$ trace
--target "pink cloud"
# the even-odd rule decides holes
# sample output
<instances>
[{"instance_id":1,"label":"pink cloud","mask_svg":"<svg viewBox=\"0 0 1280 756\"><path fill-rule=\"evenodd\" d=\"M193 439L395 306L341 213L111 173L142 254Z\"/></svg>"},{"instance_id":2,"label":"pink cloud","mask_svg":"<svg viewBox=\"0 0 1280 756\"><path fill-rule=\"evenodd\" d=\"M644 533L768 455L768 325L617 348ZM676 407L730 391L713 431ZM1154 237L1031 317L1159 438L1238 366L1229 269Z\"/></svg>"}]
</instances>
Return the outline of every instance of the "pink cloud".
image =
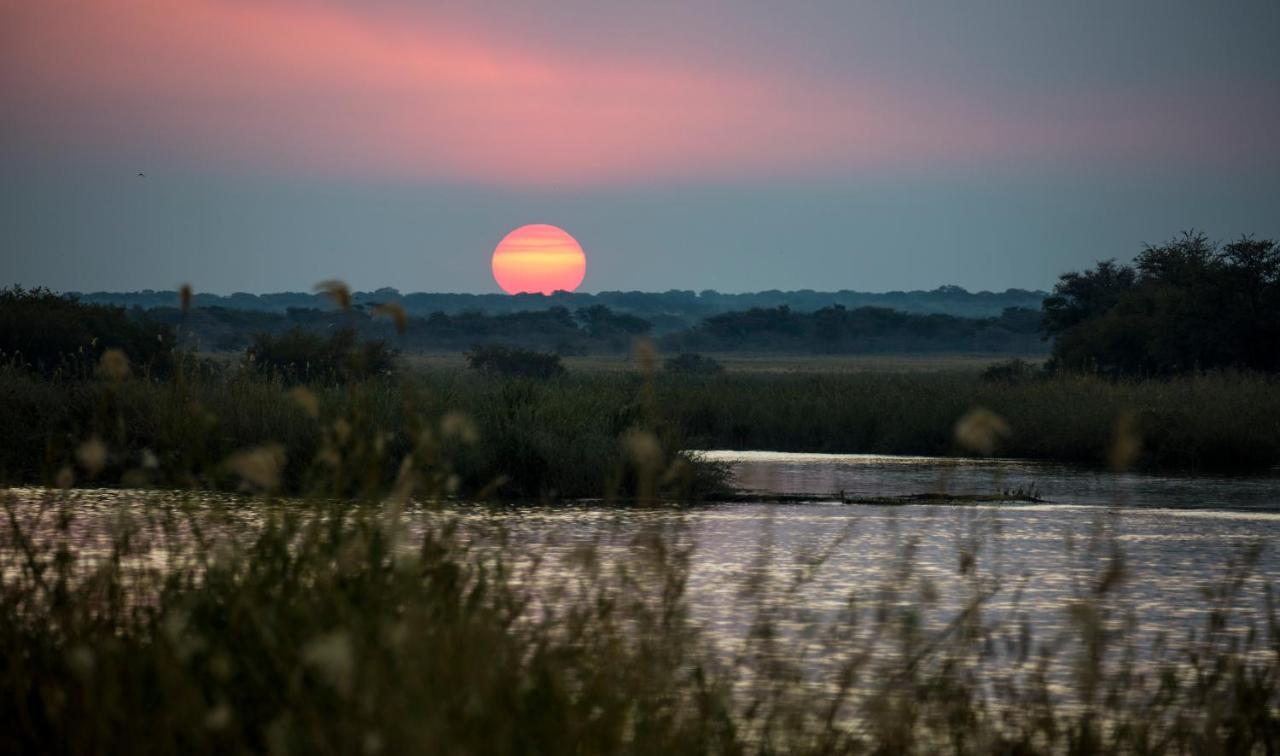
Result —
<instances>
[{"instance_id":1,"label":"pink cloud","mask_svg":"<svg viewBox=\"0 0 1280 756\"><path fill-rule=\"evenodd\" d=\"M91 152L116 149L192 165L280 173L462 181L516 185L558 185L666 178L809 175L885 168L1150 150L1168 151L1185 147L1204 128L1175 126L1171 135L1144 135L1145 117L1080 116L1080 103L1066 102L1063 113L1014 112L994 107L983 93L953 94L918 84L843 77L824 79L766 60L614 56L509 38L488 37L453 19L391 12L367 13L309 4L198 0L44 0L4 4L5 35L0 90L13 117L5 138L33 149ZM1181 124L1176 100L1147 109L1169 111L1165 123Z\"/></svg>"}]
</instances>

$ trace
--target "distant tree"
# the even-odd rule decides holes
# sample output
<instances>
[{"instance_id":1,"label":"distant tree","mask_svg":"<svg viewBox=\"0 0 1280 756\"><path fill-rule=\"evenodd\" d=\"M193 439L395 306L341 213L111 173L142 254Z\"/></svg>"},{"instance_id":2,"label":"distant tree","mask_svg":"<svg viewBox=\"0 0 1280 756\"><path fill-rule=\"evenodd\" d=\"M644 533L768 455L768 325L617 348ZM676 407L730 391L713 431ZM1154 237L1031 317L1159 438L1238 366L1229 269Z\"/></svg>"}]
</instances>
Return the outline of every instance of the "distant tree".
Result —
<instances>
[{"instance_id":1,"label":"distant tree","mask_svg":"<svg viewBox=\"0 0 1280 756\"><path fill-rule=\"evenodd\" d=\"M562 375L565 371L558 354L544 353L526 349L501 345L481 345L473 348L464 355L470 368L479 372L495 376L536 378L543 379Z\"/></svg>"},{"instance_id":2,"label":"distant tree","mask_svg":"<svg viewBox=\"0 0 1280 756\"><path fill-rule=\"evenodd\" d=\"M354 330L350 328L339 329L327 335L295 328L280 334L257 334L246 352L248 363L256 370L279 377L288 382L342 382L389 374L394 369L397 352L382 340L359 341Z\"/></svg>"},{"instance_id":3,"label":"distant tree","mask_svg":"<svg viewBox=\"0 0 1280 756\"><path fill-rule=\"evenodd\" d=\"M1062 275L1051 296L1045 299L1043 305L1043 324L1047 332L1053 334L1060 333L1079 323L1101 315L1108 311L1136 286L1136 274L1131 267L1117 265L1113 259L1099 262L1094 270L1079 273L1073 272Z\"/></svg>"},{"instance_id":4,"label":"distant tree","mask_svg":"<svg viewBox=\"0 0 1280 756\"><path fill-rule=\"evenodd\" d=\"M1054 339L1052 366L1057 369L1081 370L1120 375L1158 375L1219 368L1238 368L1280 371L1280 250L1274 241L1245 238L1219 247L1201 233L1189 232L1165 244L1145 247L1130 267L1106 261L1085 272L1064 274L1043 304L1042 321L1046 336Z\"/></svg>"},{"instance_id":5,"label":"distant tree","mask_svg":"<svg viewBox=\"0 0 1280 756\"><path fill-rule=\"evenodd\" d=\"M689 375L717 375L725 372L722 364L713 358L694 353L684 353L674 357L664 360L664 371L671 373Z\"/></svg>"},{"instance_id":6,"label":"distant tree","mask_svg":"<svg viewBox=\"0 0 1280 756\"><path fill-rule=\"evenodd\" d=\"M577 321L581 323L588 337L595 339L628 341L636 336L647 335L652 329L652 324L648 321L630 314L618 313L603 305L594 305L590 307L578 309L575 314Z\"/></svg>"},{"instance_id":7,"label":"distant tree","mask_svg":"<svg viewBox=\"0 0 1280 756\"><path fill-rule=\"evenodd\" d=\"M1026 360L1016 358L991 364L981 372L981 379L986 382L993 383L1016 384L1026 383L1041 375L1041 371L1034 365Z\"/></svg>"},{"instance_id":8,"label":"distant tree","mask_svg":"<svg viewBox=\"0 0 1280 756\"><path fill-rule=\"evenodd\" d=\"M896 352L916 351L945 352L982 351L1016 353L1040 351L1038 312L1011 306L996 318L965 318L942 314L914 314L882 307L863 307L848 309L840 304L808 312L796 312L785 306L719 314L705 319L702 324L684 333L669 334L661 340L662 347L674 351L724 351L749 350L836 353Z\"/></svg>"},{"instance_id":9,"label":"distant tree","mask_svg":"<svg viewBox=\"0 0 1280 756\"><path fill-rule=\"evenodd\" d=\"M135 372L163 375L171 369L176 342L172 327L155 321L145 310L128 311L121 307L83 303L73 296L58 295L44 288L25 289L20 286L0 289L0 358L49 375L89 376L107 348L125 352Z\"/></svg>"}]
</instances>

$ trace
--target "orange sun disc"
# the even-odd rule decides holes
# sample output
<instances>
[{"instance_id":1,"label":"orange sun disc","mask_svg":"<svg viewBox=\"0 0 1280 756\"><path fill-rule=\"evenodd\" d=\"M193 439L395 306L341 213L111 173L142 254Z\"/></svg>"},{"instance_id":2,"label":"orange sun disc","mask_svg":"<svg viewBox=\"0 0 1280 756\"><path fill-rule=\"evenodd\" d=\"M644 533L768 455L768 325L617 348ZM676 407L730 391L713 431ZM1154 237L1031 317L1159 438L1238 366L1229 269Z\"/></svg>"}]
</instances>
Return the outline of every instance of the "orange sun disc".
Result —
<instances>
[{"instance_id":1,"label":"orange sun disc","mask_svg":"<svg viewBox=\"0 0 1280 756\"><path fill-rule=\"evenodd\" d=\"M493 252L492 269L495 280L504 291L510 294L523 293L535 293L550 294L556 290L573 291L582 283L585 274L586 260L582 247L569 233L555 226L544 224L532 224L519 227L505 236Z\"/></svg>"}]
</instances>

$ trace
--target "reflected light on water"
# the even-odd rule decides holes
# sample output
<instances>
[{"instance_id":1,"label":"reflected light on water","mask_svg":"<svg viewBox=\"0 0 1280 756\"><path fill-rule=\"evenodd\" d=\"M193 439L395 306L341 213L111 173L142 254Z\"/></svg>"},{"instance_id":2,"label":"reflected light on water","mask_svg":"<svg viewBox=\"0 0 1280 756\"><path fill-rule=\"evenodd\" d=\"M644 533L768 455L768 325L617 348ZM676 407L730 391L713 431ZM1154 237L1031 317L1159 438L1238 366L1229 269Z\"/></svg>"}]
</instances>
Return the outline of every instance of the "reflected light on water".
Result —
<instances>
[{"instance_id":1,"label":"reflected light on water","mask_svg":"<svg viewBox=\"0 0 1280 756\"><path fill-rule=\"evenodd\" d=\"M798 504L741 503L690 507L622 508L599 505L410 507L406 513L406 549L427 526L451 518L480 553L500 555L549 602L580 576L581 553L590 548L606 565L630 559L639 533L660 531L694 547L686 593L693 616L728 656L740 649L752 618L743 606L744 587L763 566L773 587L767 601L788 601L814 622L837 622L853 597L869 598L897 579L904 554L910 554L910 587L933 597L920 618L924 628L935 633L948 625L971 597L978 580L994 589L986 610L1011 621L1025 616L1043 642L1070 628L1067 608L1077 601L1109 554L1094 538L1101 533L1123 547L1126 577L1115 596L1118 617L1131 614L1133 625L1125 640L1142 656L1163 637L1185 637L1203 626L1208 608L1202 593L1249 549L1261 549L1257 563L1241 584L1235 608L1252 611L1264 605L1266 586L1280 571L1273 543L1280 542L1280 511L1265 504L1277 490L1274 479L1186 478L1116 475L1020 462L716 452L707 456L734 463L735 480L742 488L785 493L842 490L878 495L910 494L939 489L980 494L1024 482L1037 484L1046 499L1075 502L1021 505L853 505L829 501ZM113 536L127 528L145 545L133 558L136 570L161 570L192 536L190 518L199 518L207 536L230 544L247 543L264 520L264 507L237 496L118 490L55 492L31 488L8 491L20 521L38 539L58 538L48 503L63 495L75 519L66 536L87 565L108 557ZM780 625L783 632L802 634L805 626L794 619ZM1207 509L1208 502L1229 502L1234 509ZM969 573L957 569L964 559L973 559ZM7 549L9 524L0 527ZM1126 506L1095 506L1118 499ZM10 551L3 570L14 569Z\"/></svg>"}]
</instances>

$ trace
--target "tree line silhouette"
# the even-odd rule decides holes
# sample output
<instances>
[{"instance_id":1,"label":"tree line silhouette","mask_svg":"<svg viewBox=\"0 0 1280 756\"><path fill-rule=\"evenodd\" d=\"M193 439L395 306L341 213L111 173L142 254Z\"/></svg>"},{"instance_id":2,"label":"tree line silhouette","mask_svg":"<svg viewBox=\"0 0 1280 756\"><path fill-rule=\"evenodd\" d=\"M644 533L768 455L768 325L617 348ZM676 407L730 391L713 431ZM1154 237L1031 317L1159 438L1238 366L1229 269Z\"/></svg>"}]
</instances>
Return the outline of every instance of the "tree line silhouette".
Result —
<instances>
[{"instance_id":1,"label":"tree line silhouette","mask_svg":"<svg viewBox=\"0 0 1280 756\"><path fill-rule=\"evenodd\" d=\"M130 308L90 303L42 289L0 289L0 360L28 365L46 373L85 374L107 348L123 349L134 364L158 373L168 370L174 350L245 351L261 365L308 363L330 366L336 375L351 370L348 350L382 373L396 351L465 351L488 343L567 355L630 350L637 338L648 337L666 354L743 351L813 353L953 352L1030 355L1051 350L1047 369L1119 376L1157 376L1227 368L1280 372L1280 245L1247 237L1223 244L1213 243L1202 233L1188 232L1164 244L1145 247L1130 266L1106 260L1088 270L1063 274L1039 310L1009 306L996 316L974 317L838 305L803 311L783 305L714 314L689 327L662 332L648 319L599 304L492 313L469 311L409 317L398 331L388 320L374 317L377 301L356 302L348 311L293 306L282 313L217 306Z\"/></svg>"},{"instance_id":2,"label":"tree line silhouette","mask_svg":"<svg viewBox=\"0 0 1280 756\"><path fill-rule=\"evenodd\" d=\"M1121 265L1112 260L1100 262L1093 269L1063 275L1043 305L1042 327L1053 343L1051 368L1119 375L1165 375L1212 369L1233 368L1275 372L1280 369L1280 248L1275 241L1244 238L1218 245L1201 233L1189 232L1162 245L1145 247L1132 265Z\"/></svg>"}]
</instances>

